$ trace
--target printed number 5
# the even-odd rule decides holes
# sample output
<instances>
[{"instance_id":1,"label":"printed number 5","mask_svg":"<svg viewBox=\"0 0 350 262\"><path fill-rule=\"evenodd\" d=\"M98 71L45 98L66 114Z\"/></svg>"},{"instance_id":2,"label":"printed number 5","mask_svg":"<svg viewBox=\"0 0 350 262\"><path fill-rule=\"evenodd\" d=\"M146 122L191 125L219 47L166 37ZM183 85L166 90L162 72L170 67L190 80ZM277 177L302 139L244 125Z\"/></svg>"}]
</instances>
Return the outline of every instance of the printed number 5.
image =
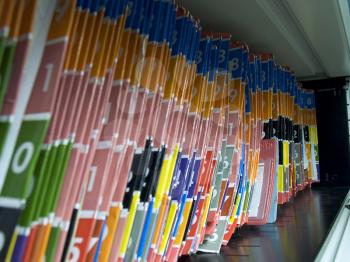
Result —
<instances>
[{"instance_id":1,"label":"printed number 5","mask_svg":"<svg viewBox=\"0 0 350 262\"><path fill-rule=\"evenodd\" d=\"M75 262L79 260L80 254L80 250L78 246L76 245L79 244L83 243L83 238L75 238L74 240L74 244L71 251L70 256L68 260L70 262Z\"/></svg>"}]
</instances>

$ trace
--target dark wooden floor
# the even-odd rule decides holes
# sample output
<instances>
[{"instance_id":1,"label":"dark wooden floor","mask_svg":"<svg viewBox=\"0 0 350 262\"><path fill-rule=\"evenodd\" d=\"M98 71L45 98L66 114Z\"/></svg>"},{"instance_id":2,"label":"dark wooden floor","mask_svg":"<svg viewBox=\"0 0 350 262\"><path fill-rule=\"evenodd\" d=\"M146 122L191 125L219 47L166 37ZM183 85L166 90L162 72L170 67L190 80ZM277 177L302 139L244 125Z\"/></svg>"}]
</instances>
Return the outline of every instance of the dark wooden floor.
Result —
<instances>
[{"instance_id":1,"label":"dark wooden floor","mask_svg":"<svg viewBox=\"0 0 350 262\"><path fill-rule=\"evenodd\" d=\"M276 224L269 224L262 226L244 226L235 233L228 246L222 247L220 255L206 254L198 254L181 257L179 261L266 261L270 262L275 261L313 261L326 237L328 232L347 193L350 188L340 187L329 188L321 187L315 187L298 193L297 197L291 202L278 208L278 218Z\"/></svg>"}]
</instances>

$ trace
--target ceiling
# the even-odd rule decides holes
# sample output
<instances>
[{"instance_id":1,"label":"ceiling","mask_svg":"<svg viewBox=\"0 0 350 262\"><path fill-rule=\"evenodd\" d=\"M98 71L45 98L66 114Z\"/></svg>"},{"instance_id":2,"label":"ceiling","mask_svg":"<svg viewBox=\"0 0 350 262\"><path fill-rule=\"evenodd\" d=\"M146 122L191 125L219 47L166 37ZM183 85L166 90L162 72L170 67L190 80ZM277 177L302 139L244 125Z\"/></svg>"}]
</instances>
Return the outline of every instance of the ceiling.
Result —
<instances>
[{"instance_id":1,"label":"ceiling","mask_svg":"<svg viewBox=\"0 0 350 262\"><path fill-rule=\"evenodd\" d=\"M277 62L283 65L289 65L294 71L300 80L317 79L344 76L350 76L350 15L349 0L214 0L175 0L178 4L189 10L192 15L200 19L202 28L219 32L230 32L234 40L240 40L246 42L253 53L269 52L274 53Z\"/></svg>"}]
</instances>

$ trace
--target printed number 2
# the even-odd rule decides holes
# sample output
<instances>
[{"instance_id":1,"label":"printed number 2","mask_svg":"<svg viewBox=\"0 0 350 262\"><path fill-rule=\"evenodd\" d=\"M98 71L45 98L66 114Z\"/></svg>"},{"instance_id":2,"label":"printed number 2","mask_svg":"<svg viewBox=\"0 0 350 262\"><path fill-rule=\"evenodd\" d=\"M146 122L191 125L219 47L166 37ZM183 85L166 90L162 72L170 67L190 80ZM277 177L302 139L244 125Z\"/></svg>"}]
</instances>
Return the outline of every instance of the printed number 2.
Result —
<instances>
[{"instance_id":1,"label":"printed number 2","mask_svg":"<svg viewBox=\"0 0 350 262\"><path fill-rule=\"evenodd\" d=\"M97 168L96 166L92 166L90 169L91 174L90 177L87 191L90 192L92 192L94 185L95 180L97 172Z\"/></svg>"},{"instance_id":2,"label":"printed number 2","mask_svg":"<svg viewBox=\"0 0 350 262\"><path fill-rule=\"evenodd\" d=\"M16 174L18 174L22 173L26 169L30 162L32 158L32 156L34 152L34 146L32 142L27 141L20 145L20 147L16 150L11 167L12 171Z\"/></svg>"}]
</instances>

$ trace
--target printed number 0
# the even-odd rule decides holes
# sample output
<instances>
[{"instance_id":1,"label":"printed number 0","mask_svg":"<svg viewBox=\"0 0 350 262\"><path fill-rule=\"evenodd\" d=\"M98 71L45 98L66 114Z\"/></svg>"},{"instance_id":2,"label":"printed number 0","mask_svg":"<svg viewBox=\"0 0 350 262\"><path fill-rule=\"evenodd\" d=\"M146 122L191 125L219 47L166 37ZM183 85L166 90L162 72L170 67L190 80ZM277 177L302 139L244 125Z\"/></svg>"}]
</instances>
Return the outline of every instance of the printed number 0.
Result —
<instances>
[{"instance_id":1,"label":"printed number 0","mask_svg":"<svg viewBox=\"0 0 350 262\"><path fill-rule=\"evenodd\" d=\"M25 142L18 148L14 156L11 168L14 173L19 174L23 172L27 167L30 162L31 159L34 151L34 147L32 143L30 142ZM24 157L22 159L22 156L24 153ZM21 158L22 160L20 163Z\"/></svg>"},{"instance_id":2,"label":"printed number 0","mask_svg":"<svg viewBox=\"0 0 350 262\"><path fill-rule=\"evenodd\" d=\"M212 195L212 198L215 198L217 195L217 191L218 193L217 189L214 188Z\"/></svg>"},{"instance_id":3,"label":"printed number 0","mask_svg":"<svg viewBox=\"0 0 350 262\"><path fill-rule=\"evenodd\" d=\"M5 242L5 234L4 233L0 231L0 251L4 248Z\"/></svg>"},{"instance_id":4,"label":"printed number 0","mask_svg":"<svg viewBox=\"0 0 350 262\"><path fill-rule=\"evenodd\" d=\"M225 170L229 168L229 163L228 158L226 155L224 158L223 167L224 171Z\"/></svg>"},{"instance_id":5,"label":"printed number 0","mask_svg":"<svg viewBox=\"0 0 350 262\"><path fill-rule=\"evenodd\" d=\"M197 95L198 91L197 87L195 86L193 86L192 93L192 98L193 98Z\"/></svg>"},{"instance_id":6,"label":"printed number 0","mask_svg":"<svg viewBox=\"0 0 350 262\"><path fill-rule=\"evenodd\" d=\"M197 221L197 214L195 214L193 218L193 220L191 225L195 225L195 224ZM198 213L198 212L199 211L195 212Z\"/></svg>"}]
</instances>

